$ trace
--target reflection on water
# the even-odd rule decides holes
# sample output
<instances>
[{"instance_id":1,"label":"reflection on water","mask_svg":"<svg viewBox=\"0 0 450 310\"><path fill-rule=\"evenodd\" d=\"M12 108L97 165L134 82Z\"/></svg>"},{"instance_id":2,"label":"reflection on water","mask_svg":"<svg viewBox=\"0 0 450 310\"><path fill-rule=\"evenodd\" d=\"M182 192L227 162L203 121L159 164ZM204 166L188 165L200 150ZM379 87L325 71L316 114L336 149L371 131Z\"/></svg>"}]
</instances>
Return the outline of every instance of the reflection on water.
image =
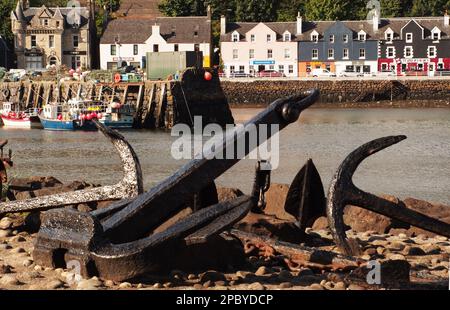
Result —
<instances>
[{"instance_id":1,"label":"reflection on water","mask_svg":"<svg viewBox=\"0 0 450 310\"><path fill-rule=\"evenodd\" d=\"M280 134L281 156L279 168L273 172L273 182L289 183L308 158L313 158L321 174L326 187L343 159L355 148L371 140L385 136L403 134L409 136L407 140L380 153L373 156L362 164L355 177L355 183L364 189L376 193L386 193L396 195L402 198L412 197L450 204L450 109L381 109L359 110L333 110L311 109L301 116L301 121L288 127ZM121 177L120 162L111 144L99 133L67 132L52 132L40 130L12 130L0 129L0 139L9 139L11 147L14 151L16 168L9 173L14 176L52 175L64 181L85 180L96 183L109 184L116 183ZM170 149L174 139L166 132L140 131L122 132L138 153L143 168L146 189L155 184L175 171L185 162L172 159ZM222 186L238 187L246 191L250 191L255 161L247 160L241 162L219 179L218 184ZM255 115L258 109L240 109L233 111L237 121L243 121Z\"/></svg>"}]
</instances>

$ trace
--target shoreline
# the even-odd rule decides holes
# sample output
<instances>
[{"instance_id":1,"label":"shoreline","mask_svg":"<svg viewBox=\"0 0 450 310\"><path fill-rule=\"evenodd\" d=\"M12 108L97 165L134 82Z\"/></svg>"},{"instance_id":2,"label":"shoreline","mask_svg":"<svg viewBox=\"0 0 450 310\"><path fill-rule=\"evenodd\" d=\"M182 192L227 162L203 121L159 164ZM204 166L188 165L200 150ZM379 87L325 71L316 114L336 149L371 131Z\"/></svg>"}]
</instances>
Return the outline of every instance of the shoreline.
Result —
<instances>
[{"instance_id":1,"label":"shoreline","mask_svg":"<svg viewBox=\"0 0 450 310\"><path fill-rule=\"evenodd\" d=\"M332 103L318 103L312 106L310 109L371 109L386 108L399 109L420 108L429 109L438 108L436 109L449 108L450 110L450 97L449 100L417 100L395 101L387 101L365 102L354 102ZM265 108L269 105L258 103L250 104L249 102L244 104L229 104L230 109L258 109Z\"/></svg>"}]
</instances>

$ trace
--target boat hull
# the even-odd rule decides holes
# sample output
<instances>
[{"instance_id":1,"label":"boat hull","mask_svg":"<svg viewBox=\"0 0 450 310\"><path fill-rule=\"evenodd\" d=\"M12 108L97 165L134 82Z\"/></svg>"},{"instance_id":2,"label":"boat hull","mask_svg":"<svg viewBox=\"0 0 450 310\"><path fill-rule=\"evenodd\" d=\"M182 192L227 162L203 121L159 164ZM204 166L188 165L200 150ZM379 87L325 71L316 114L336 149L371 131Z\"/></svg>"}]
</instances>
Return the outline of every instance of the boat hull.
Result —
<instances>
[{"instance_id":1,"label":"boat hull","mask_svg":"<svg viewBox=\"0 0 450 310\"><path fill-rule=\"evenodd\" d=\"M13 118L3 115L1 115L1 119L5 128L9 128L28 129L41 129L42 127L39 117L36 116L27 118Z\"/></svg>"},{"instance_id":2,"label":"boat hull","mask_svg":"<svg viewBox=\"0 0 450 310\"><path fill-rule=\"evenodd\" d=\"M94 123L89 121L88 121L81 123L80 121L74 120L64 121L42 118L44 117L40 117L41 122L43 127L45 130L56 131L78 131L76 130L85 131L96 131L97 129Z\"/></svg>"},{"instance_id":3,"label":"boat hull","mask_svg":"<svg viewBox=\"0 0 450 310\"><path fill-rule=\"evenodd\" d=\"M104 120L100 120L100 124L101 123L107 127L114 129L131 129L133 128L133 124L132 122L112 121Z\"/></svg>"}]
</instances>

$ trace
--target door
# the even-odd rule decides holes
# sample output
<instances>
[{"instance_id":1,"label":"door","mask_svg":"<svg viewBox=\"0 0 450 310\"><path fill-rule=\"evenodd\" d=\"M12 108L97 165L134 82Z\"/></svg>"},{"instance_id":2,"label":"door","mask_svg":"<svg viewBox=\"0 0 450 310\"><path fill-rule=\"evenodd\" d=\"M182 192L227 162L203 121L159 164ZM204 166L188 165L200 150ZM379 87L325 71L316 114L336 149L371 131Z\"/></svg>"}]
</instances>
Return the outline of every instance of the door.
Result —
<instances>
[{"instance_id":1,"label":"door","mask_svg":"<svg viewBox=\"0 0 450 310\"><path fill-rule=\"evenodd\" d=\"M436 67L435 68L435 63L429 63L429 67L428 74L429 76L433 76L435 75L435 71Z\"/></svg>"}]
</instances>

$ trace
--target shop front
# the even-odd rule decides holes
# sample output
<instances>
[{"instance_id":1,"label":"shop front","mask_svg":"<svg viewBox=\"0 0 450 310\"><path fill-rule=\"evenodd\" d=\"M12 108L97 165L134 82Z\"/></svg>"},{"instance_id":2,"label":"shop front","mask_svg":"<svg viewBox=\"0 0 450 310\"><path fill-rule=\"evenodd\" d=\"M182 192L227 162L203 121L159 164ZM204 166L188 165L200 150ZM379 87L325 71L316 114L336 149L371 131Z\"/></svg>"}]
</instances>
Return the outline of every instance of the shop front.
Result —
<instances>
[{"instance_id":1,"label":"shop front","mask_svg":"<svg viewBox=\"0 0 450 310\"><path fill-rule=\"evenodd\" d=\"M401 59L380 59L378 62L379 66L378 68L379 72L395 72L399 76L434 76L444 71L450 71L450 58L415 58L407 59L403 58Z\"/></svg>"},{"instance_id":2,"label":"shop front","mask_svg":"<svg viewBox=\"0 0 450 310\"><path fill-rule=\"evenodd\" d=\"M312 70L317 69L325 69L333 73L337 72L336 71L336 66L335 62L322 62L316 61L318 62L299 62L299 77L308 77L312 71Z\"/></svg>"}]
</instances>

